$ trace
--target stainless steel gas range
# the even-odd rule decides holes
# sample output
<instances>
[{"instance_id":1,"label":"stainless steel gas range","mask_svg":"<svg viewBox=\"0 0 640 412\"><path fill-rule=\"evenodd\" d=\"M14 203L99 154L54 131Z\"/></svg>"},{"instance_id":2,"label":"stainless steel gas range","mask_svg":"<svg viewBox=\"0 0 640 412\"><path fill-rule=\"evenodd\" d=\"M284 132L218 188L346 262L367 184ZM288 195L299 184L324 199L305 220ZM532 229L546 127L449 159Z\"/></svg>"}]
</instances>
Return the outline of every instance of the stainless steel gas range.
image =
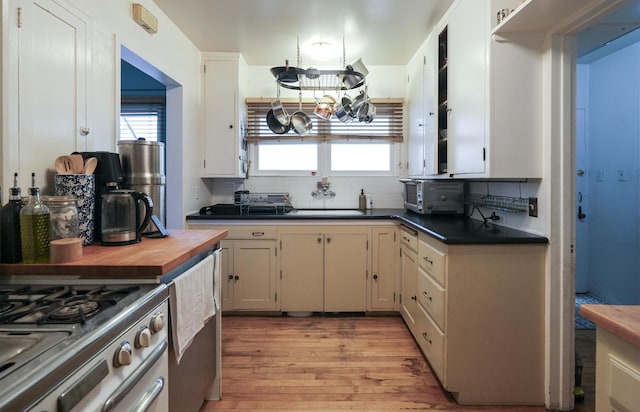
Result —
<instances>
[{"instance_id":1,"label":"stainless steel gas range","mask_svg":"<svg viewBox=\"0 0 640 412\"><path fill-rule=\"evenodd\" d=\"M168 367L168 289L166 285L29 285L7 284L0 285L0 410L72 411L113 410L168 411L168 397L167 383Z\"/></svg>"}]
</instances>

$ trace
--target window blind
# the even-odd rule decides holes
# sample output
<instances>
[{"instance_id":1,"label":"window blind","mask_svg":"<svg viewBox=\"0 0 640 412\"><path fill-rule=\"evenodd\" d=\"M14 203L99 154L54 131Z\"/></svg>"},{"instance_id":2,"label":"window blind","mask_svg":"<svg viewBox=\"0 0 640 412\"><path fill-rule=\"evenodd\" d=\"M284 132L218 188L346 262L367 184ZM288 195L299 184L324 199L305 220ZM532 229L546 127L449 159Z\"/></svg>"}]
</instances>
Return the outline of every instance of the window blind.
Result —
<instances>
[{"instance_id":1,"label":"window blind","mask_svg":"<svg viewBox=\"0 0 640 412\"><path fill-rule=\"evenodd\" d=\"M123 97L121 103L120 126L120 140L128 140L142 138L151 141L165 142L166 104L164 98L155 98L151 97L137 98L127 98Z\"/></svg>"},{"instance_id":2,"label":"window blind","mask_svg":"<svg viewBox=\"0 0 640 412\"><path fill-rule=\"evenodd\" d=\"M302 100L302 111L312 119L312 131L304 136L297 135L293 129L282 135L273 133L267 125L266 116L271 107L272 98L248 98L246 102L247 106L247 140L251 142L287 140L365 139L370 140L382 140L398 142L403 142L403 119L404 99L370 99L376 108L376 114L374 119L371 123L359 122L355 120L349 123L344 123L334 117L329 121L316 117L313 113L315 105L313 101L307 100ZM290 115L299 110L299 103L297 99L281 99L284 107Z\"/></svg>"}]
</instances>

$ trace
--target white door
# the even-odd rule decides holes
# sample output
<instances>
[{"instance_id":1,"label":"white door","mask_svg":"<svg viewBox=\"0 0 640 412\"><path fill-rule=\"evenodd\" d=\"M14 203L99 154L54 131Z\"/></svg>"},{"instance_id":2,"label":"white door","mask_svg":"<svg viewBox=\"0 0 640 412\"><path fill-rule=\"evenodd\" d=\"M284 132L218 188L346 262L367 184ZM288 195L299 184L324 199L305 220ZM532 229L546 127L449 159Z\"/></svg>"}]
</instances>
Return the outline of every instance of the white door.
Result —
<instances>
[{"instance_id":1,"label":"white door","mask_svg":"<svg viewBox=\"0 0 640 412\"><path fill-rule=\"evenodd\" d=\"M30 0L19 3L20 19L18 32L19 52L18 90L19 108L19 170L22 188L30 186L30 174L35 171L42 193L53 193L54 160L58 155L87 150L87 138L81 131L87 124L86 90L88 66L86 53L87 19L51 0Z\"/></svg>"}]
</instances>

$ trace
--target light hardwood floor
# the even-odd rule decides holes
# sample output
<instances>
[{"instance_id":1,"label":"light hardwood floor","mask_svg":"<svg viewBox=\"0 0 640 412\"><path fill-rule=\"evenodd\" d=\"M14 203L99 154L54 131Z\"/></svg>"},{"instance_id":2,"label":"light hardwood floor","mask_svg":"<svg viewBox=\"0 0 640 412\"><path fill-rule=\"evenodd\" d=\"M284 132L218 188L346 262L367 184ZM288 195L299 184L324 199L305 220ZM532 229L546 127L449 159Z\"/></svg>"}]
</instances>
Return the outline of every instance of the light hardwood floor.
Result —
<instances>
[{"instance_id":1,"label":"light hardwood floor","mask_svg":"<svg viewBox=\"0 0 640 412\"><path fill-rule=\"evenodd\" d=\"M304 318L274 317L224 316L222 321L223 335L222 358L222 401L204 403L201 412L216 411L369 411L435 410L448 411L522 411L531 412L546 411L544 407L510 406L506 407L486 406L459 406L448 393L444 392L400 317L368 317L316 316ZM594 411L587 398L584 403L578 404L576 410L583 412ZM583 376L583 386L588 386L587 376Z\"/></svg>"}]
</instances>

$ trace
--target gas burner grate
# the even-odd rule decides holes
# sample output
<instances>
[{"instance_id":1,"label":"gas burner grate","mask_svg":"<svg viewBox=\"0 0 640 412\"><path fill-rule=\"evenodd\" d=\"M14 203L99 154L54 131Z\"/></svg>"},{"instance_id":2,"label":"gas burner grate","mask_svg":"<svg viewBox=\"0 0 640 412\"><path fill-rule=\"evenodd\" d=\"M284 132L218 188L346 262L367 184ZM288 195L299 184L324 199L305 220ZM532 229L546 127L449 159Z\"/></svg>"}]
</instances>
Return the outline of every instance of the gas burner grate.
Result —
<instances>
[{"instance_id":1,"label":"gas burner grate","mask_svg":"<svg viewBox=\"0 0 640 412\"><path fill-rule=\"evenodd\" d=\"M130 286L114 289L110 289L105 286L90 289L86 289L69 286L64 287L42 288L23 288L7 293L4 289L0 297L0 324L82 324L105 309L115 305L126 296L138 290L139 286ZM1 309L6 307L5 312Z\"/></svg>"}]
</instances>

